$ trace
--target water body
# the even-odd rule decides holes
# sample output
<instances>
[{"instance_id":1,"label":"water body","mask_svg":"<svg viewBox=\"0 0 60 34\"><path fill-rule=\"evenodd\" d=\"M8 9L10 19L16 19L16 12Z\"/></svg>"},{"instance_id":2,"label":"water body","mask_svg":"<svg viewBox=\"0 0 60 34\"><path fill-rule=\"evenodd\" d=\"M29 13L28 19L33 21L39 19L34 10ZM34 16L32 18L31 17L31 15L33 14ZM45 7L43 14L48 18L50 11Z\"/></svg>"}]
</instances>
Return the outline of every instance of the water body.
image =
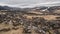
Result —
<instances>
[{"instance_id":1,"label":"water body","mask_svg":"<svg viewBox=\"0 0 60 34\"><path fill-rule=\"evenodd\" d=\"M24 8L29 7L32 8L30 7L42 6L60 6L60 0L0 0L0 5L6 5L14 7L19 7Z\"/></svg>"}]
</instances>

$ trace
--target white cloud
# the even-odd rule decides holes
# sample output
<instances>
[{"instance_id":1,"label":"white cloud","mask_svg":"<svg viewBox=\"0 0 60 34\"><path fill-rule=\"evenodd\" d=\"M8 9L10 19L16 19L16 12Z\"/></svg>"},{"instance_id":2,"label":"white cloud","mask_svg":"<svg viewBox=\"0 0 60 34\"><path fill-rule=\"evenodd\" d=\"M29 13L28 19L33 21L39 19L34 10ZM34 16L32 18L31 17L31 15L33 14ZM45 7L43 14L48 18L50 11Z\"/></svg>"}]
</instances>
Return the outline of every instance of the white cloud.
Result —
<instances>
[{"instance_id":1,"label":"white cloud","mask_svg":"<svg viewBox=\"0 0 60 34\"><path fill-rule=\"evenodd\" d=\"M60 0L1 0L0 3L0 5L6 5L16 7L29 7L36 6L49 5L56 5L54 4L59 5L60 1Z\"/></svg>"},{"instance_id":2,"label":"white cloud","mask_svg":"<svg viewBox=\"0 0 60 34\"><path fill-rule=\"evenodd\" d=\"M48 2L59 1L60 1L60 0L1 0L1 2L11 4L28 4L39 3Z\"/></svg>"}]
</instances>

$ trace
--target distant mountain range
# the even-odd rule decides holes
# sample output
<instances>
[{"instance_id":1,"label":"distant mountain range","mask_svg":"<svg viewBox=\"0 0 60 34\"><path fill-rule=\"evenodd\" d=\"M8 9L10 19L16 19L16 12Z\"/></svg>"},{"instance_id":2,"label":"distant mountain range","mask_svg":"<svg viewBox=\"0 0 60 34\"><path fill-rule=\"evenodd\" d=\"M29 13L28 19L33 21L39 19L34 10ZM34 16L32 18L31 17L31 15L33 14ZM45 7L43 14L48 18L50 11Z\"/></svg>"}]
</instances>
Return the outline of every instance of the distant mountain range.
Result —
<instances>
[{"instance_id":1,"label":"distant mountain range","mask_svg":"<svg viewBox=\"0 0 60 34\"><path fill-rule=\"evenodd\" d=\"M0 6L0 10L8 10L13 8L6 6Z\"/></svg>"},{"instance_id":2,"label":"distant mountain range","mask_svg":"<svg viewBox=\"0 0 60 34\"><path fill-rule=\"evenodd\" d=\"M24 9L15 7L4 6L0 6L0 10L7 10L18 11L29 11L35 9L43 10L46 9L50 11L60 9L60 6L55 6L49 7L43 6L31 8L22 8Z\"/></svg>"},{"instance_id":3,"label":"distant mountain range","mask_svg":"<svg viewBox=\"0 0 60 34\"><path fill-rule=\"evenodd\" d=\"M0 10L13 10L11 11L16 10L20 10L20 8L14 7L4 6L0 6Z\"/></svg>"}]
</instances>

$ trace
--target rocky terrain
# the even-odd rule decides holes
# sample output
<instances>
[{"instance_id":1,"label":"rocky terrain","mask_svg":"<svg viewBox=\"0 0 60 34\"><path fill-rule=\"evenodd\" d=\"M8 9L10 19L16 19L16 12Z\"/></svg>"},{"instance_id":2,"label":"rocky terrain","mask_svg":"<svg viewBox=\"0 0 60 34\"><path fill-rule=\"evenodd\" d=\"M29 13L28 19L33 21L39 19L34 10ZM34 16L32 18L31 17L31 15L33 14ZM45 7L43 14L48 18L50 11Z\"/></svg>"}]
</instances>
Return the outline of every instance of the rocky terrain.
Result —
<instances>
[{"instance_id":1,"label":"rocky terrain","mask_svg":"<svg viewBox=\"0 0 60 34\"><path fill-rule=\"evenodd\" d=\"M49 7L45 7L41 8L34 8L28 9L26 8L19 11L20 10L16 11L18 10L11 11L7 10L0 10L0 34L60 34L60 15L59 11L60 13L60 8L57 7L53 8L55 7L51 8L53 7L47 8Z\"/></svg>"}]
</instances>

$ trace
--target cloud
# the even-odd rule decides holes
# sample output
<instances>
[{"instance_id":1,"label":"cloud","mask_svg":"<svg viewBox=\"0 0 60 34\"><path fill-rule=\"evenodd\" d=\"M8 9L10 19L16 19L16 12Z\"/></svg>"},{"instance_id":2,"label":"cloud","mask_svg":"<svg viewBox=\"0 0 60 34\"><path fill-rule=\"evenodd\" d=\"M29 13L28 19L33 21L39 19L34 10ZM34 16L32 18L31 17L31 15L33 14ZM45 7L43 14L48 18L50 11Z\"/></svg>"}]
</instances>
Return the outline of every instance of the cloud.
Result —
<instances>
[{"instance_id":1,"label":"cloud","mask_svg":"<svg viewBox=\"0 0 60 34\"><path fill-rule=\"evenodd\" d=\"M28 7L37 6L41 6L44 5L42 6L47 5L59 5L60 1L60 0L1 0L0 2L0 6L1 5L5 6L4 5L15 7Z\"/></svg>"},{"instance_id":2,"label":"cloud","mask_svg":"<svg viewBox=\"0 0 60 34\"><path fill-rule=\"evenodd\" d=\"M50 2L56 1L60 1L60 0L0 0L0 2L6 3L9 4L13 4L11 5L16 4L32 4L39 3Z\"/></svg>"}]
</instances>

